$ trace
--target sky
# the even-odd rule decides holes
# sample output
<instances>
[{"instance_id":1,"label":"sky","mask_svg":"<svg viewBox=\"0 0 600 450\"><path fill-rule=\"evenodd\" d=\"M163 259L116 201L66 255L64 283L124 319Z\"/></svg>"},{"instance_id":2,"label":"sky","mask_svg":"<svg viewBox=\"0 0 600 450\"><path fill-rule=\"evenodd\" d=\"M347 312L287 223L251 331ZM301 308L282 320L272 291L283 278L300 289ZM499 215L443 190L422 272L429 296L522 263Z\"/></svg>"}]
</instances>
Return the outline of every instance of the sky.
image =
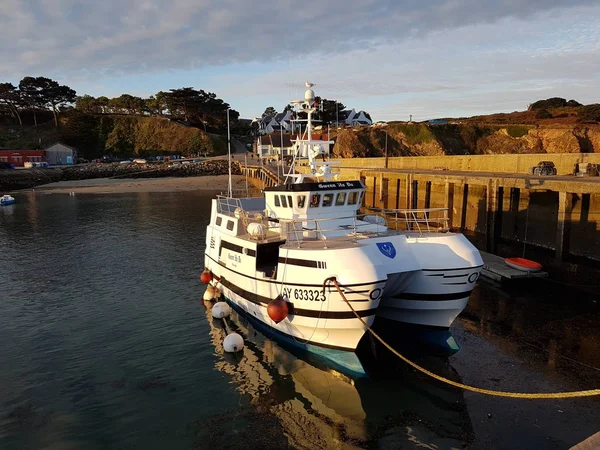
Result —
<instances>
[{"instance_id":1,"label":"sky","mask_svg":"<svg viewBox=\"0 0 600 450\"><path fill-rule=\"evenodd\" d=\"M258 117L268 105L280 110L291 100L303 97L304 81L313 81L316 94L369 112L374 120L423 120L438 117L456 117L521 110L537 99L559 96L586 104L600 102L600 5L597 0L303 0L216 0L107 0L91 2L68 0L1 0L0 5L0 27L3 37L0 46L0 82L9 81L16 85L23 76L47 76L70 86L80 94L115 96L125 93L147 97L161 90L190 86L215 93L246 118Z\"/></svg>"}]
</instances>

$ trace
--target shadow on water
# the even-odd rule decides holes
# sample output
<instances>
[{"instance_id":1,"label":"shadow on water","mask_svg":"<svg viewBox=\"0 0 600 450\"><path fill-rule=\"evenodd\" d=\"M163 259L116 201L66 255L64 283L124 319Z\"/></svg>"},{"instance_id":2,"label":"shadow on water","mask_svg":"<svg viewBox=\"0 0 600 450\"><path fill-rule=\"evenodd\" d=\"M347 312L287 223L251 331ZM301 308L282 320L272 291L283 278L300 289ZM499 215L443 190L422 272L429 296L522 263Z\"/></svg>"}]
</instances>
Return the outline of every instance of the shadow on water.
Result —
<instances>
[{"instance_id":1,"label":"shadow on water","mask_svg":"<svg viewBox=\"0 0 600 450\"><path fill-rule=\"evenodd\" d=\"M436 445L440 448L461 447L472 441L472 428L462 393L457 390L433 384L406 367L385 349L379 346L375 348L376 360L369 361L370 377L353 379L297 352L294 348L284 348L255 330L251 324L234 312L229 321L230 327L244 337L246 344L244 351L237 355L225 354L221 345L226 333L219 319L214 319L210 313L212 305L208 302L205 316L211 325L210 338L219 357L216 361L216 369L231 375L241 396L249 396L251 406L228 412L207 422L198 423L196 428L198 449L202 442L212 442L216 448L237 448L242 445L248 448L336 448L342 445L352 448L364 448L376 445L381 448L412 448L416 445ZM422 356L419 361L439 373L454 379L459 377L444 359Z\"/></svg>"}]
</instances>

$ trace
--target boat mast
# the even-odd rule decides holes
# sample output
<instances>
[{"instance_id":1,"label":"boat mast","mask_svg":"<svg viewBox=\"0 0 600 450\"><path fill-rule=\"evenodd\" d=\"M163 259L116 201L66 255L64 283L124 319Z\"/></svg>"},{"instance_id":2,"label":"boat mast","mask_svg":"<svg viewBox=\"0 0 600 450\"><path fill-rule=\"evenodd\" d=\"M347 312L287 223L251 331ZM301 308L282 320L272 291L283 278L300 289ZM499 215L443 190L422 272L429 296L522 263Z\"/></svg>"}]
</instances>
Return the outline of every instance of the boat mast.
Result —
<instances>
[{"instance_id":1,"label":"boat mast","mask_svg":"<svg viewBox=\"0 0 600 450\"><path fill-rule=\"evenodd\" d=\"M228 150L228 197L231 198L232 196L232 182L231 161L231 146L230 129L230 125L229 114L230 108L227 108L227 128Z\"/></svg>"}]
</instances>

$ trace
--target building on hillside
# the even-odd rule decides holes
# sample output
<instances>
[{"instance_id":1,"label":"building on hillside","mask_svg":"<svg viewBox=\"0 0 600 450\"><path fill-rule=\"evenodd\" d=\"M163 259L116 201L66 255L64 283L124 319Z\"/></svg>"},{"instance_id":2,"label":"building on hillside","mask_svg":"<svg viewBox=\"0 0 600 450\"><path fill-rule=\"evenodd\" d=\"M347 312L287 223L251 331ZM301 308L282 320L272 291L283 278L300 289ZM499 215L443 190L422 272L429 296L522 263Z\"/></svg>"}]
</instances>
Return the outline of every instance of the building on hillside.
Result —
<instances>
[{"instance_id":1,"label":"building on hillside","mask_svg":"<svg viewBox=\"0 0 600 450\"><path fill-rule=\"evenodd\" d=\"M42 150L0 150L0 162L10 163L16 167L24 167L26 162L36 163L40 163L45 161L45 152Z\"/></svg>"},{"instance_id":2,"label":"building on hillside","mask_svg":"<svg viewBox=\"0 0 600 450\"><path fill-rule=\"evenodd\" d=\"M257 157L266 157L273 154L272 151L271 141L269 136L265 136L259 135L256 140L254 144L254 148L253 150Z\"/></svg>"},{"instance_id":3,"label":"building on hillside","mask_svg":"<svg viewBox=\"0 0 600 450\"><path fill-rule=\"evenodd\" d=\"M46 155L46 160L49 165L65 165L76 164L78 156L78 151L74 148L61 143L56 143L51 146L45 149Z\"/></svg>"},{"instance_id":4,"label":"building on hillside","mask_svg":"<svg viewBox=\"0 0 600 450\"><path fill-rule=\"evenodd\" d=\"M369 114L362 110L357 112L353 109L351 110L347 110L343 111L345 119L344 120L344 124L350 126L361 126L363 125L368 126L372 125L372 121Z\"/></svg>"},{"instance_id":5,"label":"building on hillside","mask_svg":"<svg viewBox=\"0 0 600 450\"><path fill-rule=\"evenodd\" d=\"M444 119L433 119L428 121L429 125L444 125L448 124L448 121Z\"/></svg>"},{"instance_id":6,"label":"building on hillside","mask_svg":"<svg viewBox=\"0 0 600 450\"><path fill-rule=\"evenodd\" d=\"M270 115L263 117L258 121L259 129L259 133L263 135L269 134L275 131L291 131L291 119L292 115L291 111L285 111L285 112L274 114L276 115Z\"/></svg>"},{"instance_id":7,"label":"building on hillside","mask_svg":"<svg viewBox=\"0 0 600 450\"><path fill-rule=\"evenodd\" d=\"M269 135L271 142L272 153L280 156L284 157L292 154L293 145L291 141L291 135L288 133L280 133L273 133Z\"/></svg>"}]
</instances>

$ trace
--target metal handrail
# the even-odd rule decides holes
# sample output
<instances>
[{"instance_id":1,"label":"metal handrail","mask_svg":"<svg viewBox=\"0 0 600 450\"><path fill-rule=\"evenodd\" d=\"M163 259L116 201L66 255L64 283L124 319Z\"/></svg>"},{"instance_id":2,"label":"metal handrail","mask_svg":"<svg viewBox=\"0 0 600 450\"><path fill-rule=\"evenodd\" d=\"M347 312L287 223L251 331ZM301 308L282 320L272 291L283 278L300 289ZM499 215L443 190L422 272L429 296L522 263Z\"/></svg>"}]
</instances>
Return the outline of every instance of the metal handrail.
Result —
<instances>
[{"instance_id":1,"label":"metal handrail","mask_svg":"<svg viewBox=\"0 0 600 450\"><path fill-rule=\"evenodd\" d=\"M217 203L217 213L233 216L236 210L243 211L243 207L239 198L230 197L222 195L216 195Z\"/></svg>"},{"instance_id":2,"label":"metal handrail","mask_svg":"<svg viewBox=\"0 0 600 450\"><path fill-rule=\"evenodd\" d=\"M448 225L449 221L447 208L407 209L391 210L387 209L365 208L370 211L378 212L377 216L382 217L384 224L378 221L372 222L363 219L372 214L362 213L341 217L311 218L282 219L269 217L265 214L254 218L245 211L239 198L217 195L217 212L243 219L246 226L251 222L263 223L269 231L277 231L283 237L299 246L305 241L323 241L327 247L328 233L347 231L346 236L336 236L332 239L349 239L355 242L360 236L371 235L389 234L394 231L398 233L407 232L416 232L420 234L449 231ZM333 221L346 221L343 227L337 224L328 228L327 223ZM310 233L310 238L305 234Z\"/></svg>"},{"instance_id":3,"label":"metal handrail","mask_svg":"<svg viewBox=\"0 0 600 450\"><path fill-rule=\"evenodd\" d=\"M445 232L449 231L449 223L448 208L434 208L412 209L391 209L369 208L363 208L372 211L377 211L390 221L392 221L398 226L400 222L404 222L405 231L417 231L422 234L426 232ZM437 223L437 228L432 226Z\"/></svg>"}]
</instances>

